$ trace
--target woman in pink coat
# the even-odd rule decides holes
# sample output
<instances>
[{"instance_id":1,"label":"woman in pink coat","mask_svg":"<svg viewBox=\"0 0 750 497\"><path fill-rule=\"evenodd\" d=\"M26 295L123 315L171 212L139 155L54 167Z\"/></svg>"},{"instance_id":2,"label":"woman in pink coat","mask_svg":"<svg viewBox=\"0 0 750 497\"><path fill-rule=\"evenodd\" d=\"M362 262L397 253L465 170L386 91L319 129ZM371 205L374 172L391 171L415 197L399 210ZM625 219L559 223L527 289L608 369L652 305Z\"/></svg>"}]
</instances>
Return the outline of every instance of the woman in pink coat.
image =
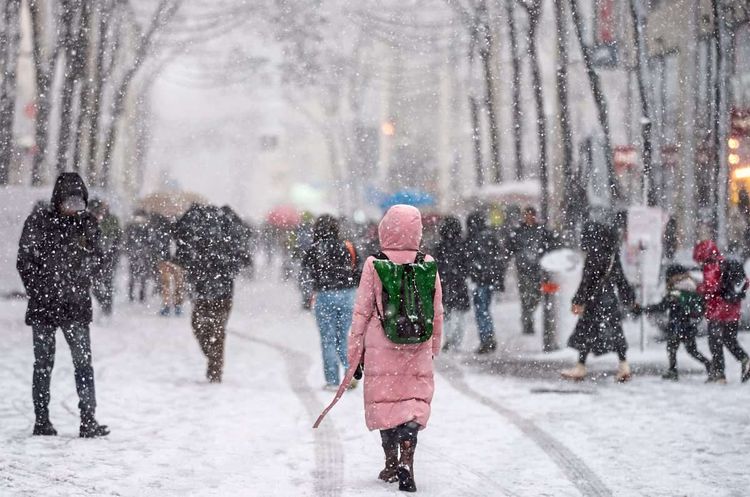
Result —
<instances>
[{"instance_id":1,"label":"woman in pink coat","mask_svg":"<svg viewBox=\"0 0 750 497\"><path fill-rule=\"evenodd\" d=\"M364 387L365 418L368 429L381 431L382 444L385 454L385 467L378 478L390 482L399 481L399 489L407 491L416 491L413 476L413 461L417 440L417 432L427 426L434 389L433 359L440 351L443 320L442 293L439 276L435 283L433 329L433 337L419 344L396 344L387 337L378 316L383 315L382 296L382 285L373 264L374 257L369 257L365 263L355 302L353 321L348 344L349 369L332 403L322 413L315 424L315 428L343 394L353 377L358 364L363 364L365 372ZM379 225L380 250L395 264L414 263L422 237L422 223L420 211L412 206L396 205L388 210ZM426 261L433 260L427 255Z\"/></svg>"}]
</instances>

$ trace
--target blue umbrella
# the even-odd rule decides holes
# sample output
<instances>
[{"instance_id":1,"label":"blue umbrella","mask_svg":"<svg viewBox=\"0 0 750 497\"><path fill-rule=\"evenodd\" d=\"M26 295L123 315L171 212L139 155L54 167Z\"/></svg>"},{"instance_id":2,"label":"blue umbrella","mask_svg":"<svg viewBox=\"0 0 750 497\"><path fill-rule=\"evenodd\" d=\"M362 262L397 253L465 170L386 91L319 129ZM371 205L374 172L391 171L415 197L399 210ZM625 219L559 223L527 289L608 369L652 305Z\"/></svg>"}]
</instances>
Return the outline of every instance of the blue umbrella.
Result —
<instances>
[{"instance_id":1,"label":"blue umbrella","mask_svg":"<svg viewBox=\"0 0 750 497\"><path fill-rule=\"evenodd\" d=\"M393 193L387 196L381 201L380 206L384 211L394 205L403 204L417 207L424 206L430 206L435 205L436 202L434 196L426 192L420 190L404 189Z\"/></svg>"}]
</instances>

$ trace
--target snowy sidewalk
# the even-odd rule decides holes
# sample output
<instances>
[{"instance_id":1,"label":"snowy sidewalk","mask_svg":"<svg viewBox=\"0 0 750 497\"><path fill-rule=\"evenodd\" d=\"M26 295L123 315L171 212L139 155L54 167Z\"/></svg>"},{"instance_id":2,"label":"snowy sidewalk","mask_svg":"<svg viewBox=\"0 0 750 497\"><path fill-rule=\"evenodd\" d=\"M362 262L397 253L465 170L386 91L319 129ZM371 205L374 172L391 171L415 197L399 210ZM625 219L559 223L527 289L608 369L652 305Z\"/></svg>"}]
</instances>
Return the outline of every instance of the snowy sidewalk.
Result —
<instances>
[{"instance_id":1,"label":"snowy sidewalk","mask_svg":"<svg viewBox=\"0 0 750 497\"><path fill-rule=\"evenodd\" d=\"M318 336L311 314L300 312L294 286L271 282L241 283L229 327L225 383L211 386L204 381L204 362L190 330L188 317L166 319L143 307L123 304L111 324L92 327L100 421L110 425L113 435L103 440L78 440L76 399L69 353L60 336L50 411L61 436L54 438L31 438L33 419L30 392L32 357L30 330L23 324L24 301L0 301L0 322L4 345L0 352L0 383L4 387L0 408L0 496L120 495L125 496L301 496L398 495L397 487L376 481L383 462L379 435L364 428L361 388L347 394L318 431L311 430L312 421L333 394L323 391ZM545 379L529 380L477 373L447 356L439 361L432 422L420 438L415 473L422 496L604 496L743 495L750 481L745 471L745 450L750 444L746 410L750 392L745 386L708 387L692 376L679 384L666 384L654 378L638 378L628 386L589 382L574 387Z\"/></svg>"}]
</instances>

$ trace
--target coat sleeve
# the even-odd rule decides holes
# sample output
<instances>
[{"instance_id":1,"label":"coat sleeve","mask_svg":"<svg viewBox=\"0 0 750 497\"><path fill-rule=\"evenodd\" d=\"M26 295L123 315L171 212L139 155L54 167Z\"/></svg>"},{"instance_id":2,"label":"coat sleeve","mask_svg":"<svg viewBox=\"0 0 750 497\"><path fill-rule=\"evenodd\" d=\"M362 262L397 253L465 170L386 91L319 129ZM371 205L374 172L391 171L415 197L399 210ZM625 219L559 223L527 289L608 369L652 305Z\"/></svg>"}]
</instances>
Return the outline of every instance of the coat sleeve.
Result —
<instances>
[{"instance_id":1,"label":"coat sleeve","mask_svg":"<svg viewBox=\"0 0 750 497\"><path fill-rule=\"evenodd\" d=\"M582 277L577 291L572 301L573 305L586 305L592 296L593 291L594 279L593 275L594 269L594 265L590 257L586 257L582 273Z\"/></svg>"},{"instance_id":2,"label":"coat sleeve","mask_svg":"<svg viewBox=\"0 0 750 497\"><path fill-rule=\"evenodd\" d=\"M721 269L719 264L706 264L703 269L703 282L698 286L697 291L700 294L707 297L713 296L719 292L720 283Z\"/></svg>"},{"instance_id":3,"label":"coat sleeve","mask_svg":"<svg viewBox=\"0 0 750 497\"><path fill-rule=\"evenodd\" d=\"M375 278L372 258L368 258L365 264L355 300L352 324L348 340L348 353L349 367L332 401L321 413L312 427L317 429L322 421L343 395L353 378L356 369L363 359L364 353L364 337L368 323L375 311Z\"/></svg>"},{"instance_id":4,"label":"coat sleeve","mask_svg":"<svg viewBox=\"0 0 750 497\"><path fill-rule=\"evenodd\" d=\"M25 222L19 244L16 266L27 293L30 297L34 296L37 292L36 284L39 280L38 276L43 263L36 254L38 250L39 237L40 231L37 221L37 216L32 215L27 218Z\"/></svg>"},{"instance_id":5,"label":"coat sleeve","mask_svg":"<svg viewBox=\"0 0 750 497\"><path fill-rule=\"evenodd\" d=\"M621 299L626 306L632 306L635 302L635 293L633 288L627 280L625 276L619 256L618 256L613 269L613 275L614 281Z\"/></svg>"},{"instance_id":6,"label":"coat sleeve","mask_svg":"<svg viewBox=\"0 0 750 497\"><path fill-rule=\"evenodd\" d=\"M660 314L668 312L670 307L673 303L673 299L671 296L667 295L658 303L646 306L643 309L643 313L648 314Z\"/></svg>"},{"instance_id":7,"label":"coat sleeve","mask_svg":"<svg viewBox=\"0 0 750 497\"><path fill-rule=\"evenodd\" d=\"M433 305L434 311L433 325L432 346L433 357L438 357L442 344L442 338L444 314L442 299L442 286L440 277L438 273L436 280L435 292Z\"/></svg>"}]
</instances>

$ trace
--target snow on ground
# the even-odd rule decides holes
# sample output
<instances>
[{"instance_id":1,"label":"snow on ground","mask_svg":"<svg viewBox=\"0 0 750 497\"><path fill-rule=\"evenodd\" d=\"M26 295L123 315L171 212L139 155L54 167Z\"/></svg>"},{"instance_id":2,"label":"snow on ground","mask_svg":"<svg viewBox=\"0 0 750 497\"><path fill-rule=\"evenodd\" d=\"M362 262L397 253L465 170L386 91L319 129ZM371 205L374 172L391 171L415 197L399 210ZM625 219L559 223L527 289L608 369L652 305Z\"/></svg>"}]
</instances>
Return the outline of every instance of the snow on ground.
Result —
<instances>
[{"instance_id":1,"label":"snow on ground","mask_svg":"<svg viewBox=\"0 0 750 497\"><path fill-rule=\"evenodd\" d=\"M379 435L364 428L361 388L347 394L317 431L311 429L312 421L332 395L324 390L317 332L311 315L300 310L294 285L270 281L240 282L229 330L224 384L211 386L204 381L204 361L190 332L189 317L161 318L156 309L122 302L112 322L92 325L99 419L111 427L113 435L101 440L78 440L77 404L69 353L60 334L53 385L52 418L61 435L55 438L30 437L33 420L30 392L32 357L30 330L23 324L24 300L0 300L0 324L4 345L0 352L0 383L4 387L0 410L0 496L172 496L301 496L398 495L397 487L375 479L383 464ZM440 358L431 425L420 435L415 473L421 495L435 496L745 496L750 479L743 463L744 449L750 445L747 410L750 388L737 384L736 363L729 358L730 386L705 386L700 376L689 376L676 385L649 375L624 386L600 379L578 385L489 374L475 364L470 354L460 353ZM518 315L509 302L494 307L501 335L517 334ZM474 327L468 325L467 350L472 346ZM604 358L598 364L614 363L614 357Z\"/></svg>"}]
</instances>

